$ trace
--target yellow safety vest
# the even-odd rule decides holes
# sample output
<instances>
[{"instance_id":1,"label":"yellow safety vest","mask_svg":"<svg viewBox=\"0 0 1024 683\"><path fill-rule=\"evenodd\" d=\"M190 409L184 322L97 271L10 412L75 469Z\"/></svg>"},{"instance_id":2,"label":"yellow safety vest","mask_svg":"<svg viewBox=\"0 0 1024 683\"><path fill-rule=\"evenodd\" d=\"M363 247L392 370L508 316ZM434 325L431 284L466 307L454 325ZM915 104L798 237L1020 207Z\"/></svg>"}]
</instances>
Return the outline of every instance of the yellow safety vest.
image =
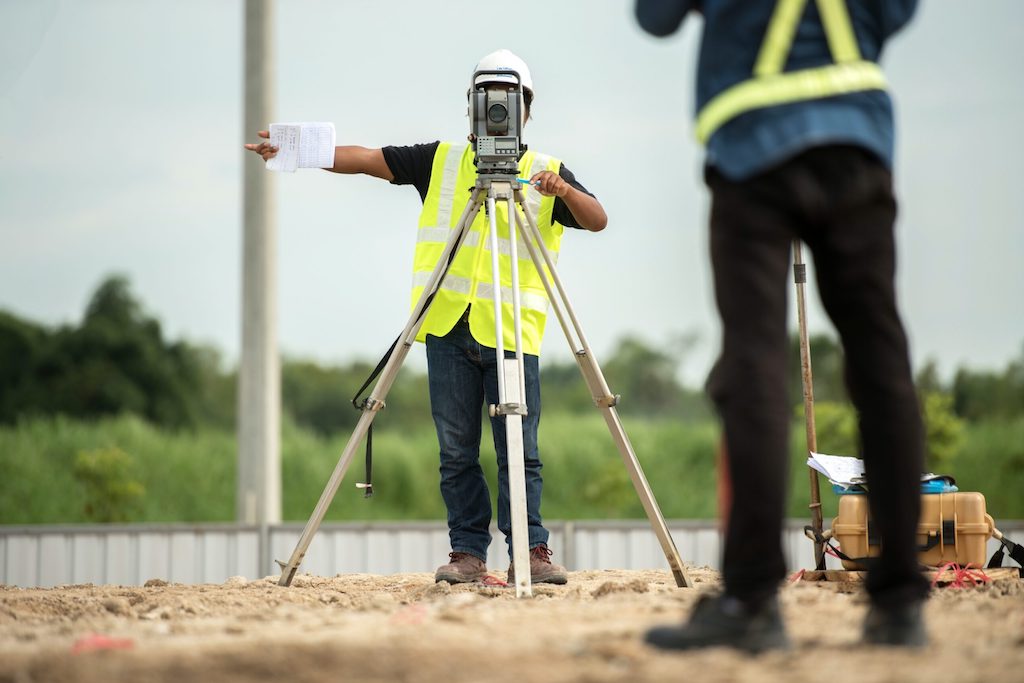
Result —
<instances>
[{"instance_id":1,"label":"yellow safety vest","mask_svg":"<svg viewBox=\"0 0 1024 683\"><path fill-rule=\"evenodd\" d=\"M807 0L779 0L771 18L755 64L752 78L728 88L711 99L699 112L696 121L696 137L705 144L717 129L733 118L755 109L870 90L886 90L887 82L881 68L875 63L862 59L844 0L815 0L820 14L834 63L820 67L782 72Z\"/></svg>"},{"instance_id":2,"label":"yellow safety vest","mask_svg":"<svg viewBox=\"0 0 1024 683\"><path fill-rule=\"evenodd\" d=\"M483 345L496 348L492 268L488 220L482 206L434 299L416 339L423 342L428 334L443 336L452 329L467 307L471 306L469 321L472 336ZM470 145L441 142L435 152L430 183L420 216L414 260L411 303L415 306L469 200L478 176ZM539 355L549 302L539 275L520 236L517 244L523 353ZM514 349L514 334L507 208L505 200L496 205L503 316L503 342L506 349ZM531 188L523 192L525 208L535 219L547 248L556 260L564 227L553 221L554 197L546 197ZM548 156L527 151L519 162L519 177L527 179L544 169L558 173L562 161Z\"/></svg>"}]
</instances>

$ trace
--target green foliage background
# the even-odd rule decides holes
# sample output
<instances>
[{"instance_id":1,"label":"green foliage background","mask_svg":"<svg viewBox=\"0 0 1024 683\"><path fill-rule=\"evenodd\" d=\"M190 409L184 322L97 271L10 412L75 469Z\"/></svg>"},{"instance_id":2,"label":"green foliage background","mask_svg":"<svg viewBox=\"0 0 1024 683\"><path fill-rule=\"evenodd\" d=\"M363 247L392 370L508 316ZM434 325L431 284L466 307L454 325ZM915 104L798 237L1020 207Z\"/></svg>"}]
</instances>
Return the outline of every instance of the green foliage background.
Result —
<instances>
[{"instance_id":1,"label":"green foliage background","mask_svg":"<svg viewBox=\"0 0 1024 683\"><path fill-rule=\"evenodd\" d=\"M130 521L192 522L233 520L235 507L235 371L224 368L217 350L164 339L160 326L132 296L126 279L114 277L99 286L79 325L50 329L0 311L0 524ZM677 370L694 338L682 337L657 346L638 338L625 338L602 364L611 388L624 396L619 412L660 506L668 518L711 518L716 512L714 457L719 429L702 392L680 384ZM962 490L982 490L996 519L1024 517L1024 352L1003 371L959 370L948 385L939 380L933 364L927 364L917 378L928 435L928 468L955 476ZM645 516L602 417L593 406L576 364L542 364L543 417L540 438L544 470L543 514L550 519L637 518ZM445 514L438 490L437 447L429 410L425 375L402 369L375 426L374 498L366 499L352 485L364 475L358 457L327 515L334 520L443 519ZM288 520L307 520L359 415L349 402L372 368L366 361L328 367L304 359L286 359L281 372L285 421L282 437L283 515ZM841 347L824 335L811 340L819 450L836 454L857 455L856 416L843 391ZM806 517L808 485L797 344L793 339L791 364L793 415L789 515ZM495 460L489 438L484 438L481 461L494 493ZM823 488L825 519L835 514L835 497Z\"/></svg>"}]
</instances>

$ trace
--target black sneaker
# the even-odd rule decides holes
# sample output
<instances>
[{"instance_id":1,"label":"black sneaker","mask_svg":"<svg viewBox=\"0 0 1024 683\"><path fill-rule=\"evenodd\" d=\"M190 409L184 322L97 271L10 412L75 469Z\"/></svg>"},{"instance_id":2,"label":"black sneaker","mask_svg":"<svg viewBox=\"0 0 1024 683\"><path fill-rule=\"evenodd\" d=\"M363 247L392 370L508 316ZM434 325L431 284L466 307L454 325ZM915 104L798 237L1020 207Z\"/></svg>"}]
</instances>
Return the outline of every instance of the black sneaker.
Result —
<instances>
[{"instance_id":1,"label":"black sneaker","mask_svg":"<svg viewBox=\"0 0 1024 683\"><path fill-rule=\"evenodd\" d=\"M730 647L754 654L769 650L789 649L790 645L779 611L777 600L774 596L756 610L751 610L738 599L724 595L710 596L706 595L701 597L686 623L681 626L663 626L649 630L644 638L647 643L658 648L668 650L686 650L720 646Z\"/></svg>"},{"instance_id":2,"label":"black sneaker","mask_svg":"<svg viewBox=\"0 0 1024 683\"><path fill-rule=\"evenodd\" d=\"M922 606L919 601L898 607L883 608L872 605L869 609L863 625L863 643L871 645L918 648L928 645L928 639L922 616Z\"/></svg>"}]
</instances>

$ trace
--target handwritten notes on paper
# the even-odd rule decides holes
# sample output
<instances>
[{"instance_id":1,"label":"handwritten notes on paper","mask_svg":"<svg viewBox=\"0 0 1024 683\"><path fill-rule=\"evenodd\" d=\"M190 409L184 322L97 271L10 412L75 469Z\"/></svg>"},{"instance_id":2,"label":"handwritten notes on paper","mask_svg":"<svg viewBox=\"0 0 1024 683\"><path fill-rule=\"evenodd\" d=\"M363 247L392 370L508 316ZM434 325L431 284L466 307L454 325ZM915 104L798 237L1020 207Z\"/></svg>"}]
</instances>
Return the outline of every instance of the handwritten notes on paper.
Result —
<instances>
[{"instance_id":1,"label":"handwritten notes on paper","mask_svg":"<svg viewBox=\"0 0 1024 683\"><path fill-rule=\"evenodd\" d=\"M328 168L333 167L336 135L333 123L327 122L304 122L300 123L271 123L269 131L271 144L278 147L277 155L266 162L266 169L274 171L294 172L298 168Z\"/></svg>"},{"instance_id":2,"label":"handwritten notes on paper","mask_svg":"<svg viewBox=\"0 0 1024 683\"><path fill-rule=\"evenodd\" d=\"M863 461L857 458L844 456L835 456L811 452L807 462L808 466L825 475L832 483L847 487L865 482L865 473Z\"/></svg>"}]
</instances>

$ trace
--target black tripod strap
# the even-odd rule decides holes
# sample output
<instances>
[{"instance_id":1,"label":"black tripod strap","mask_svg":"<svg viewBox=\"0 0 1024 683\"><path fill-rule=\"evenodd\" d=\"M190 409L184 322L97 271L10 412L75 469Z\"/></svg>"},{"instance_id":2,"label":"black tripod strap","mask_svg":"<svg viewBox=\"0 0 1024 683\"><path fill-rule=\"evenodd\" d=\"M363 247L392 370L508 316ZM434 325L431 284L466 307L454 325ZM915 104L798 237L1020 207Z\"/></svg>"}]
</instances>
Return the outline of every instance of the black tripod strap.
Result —
<instances>
[{"instance_id":1,"label":"black tripod strap","mask_svg":"<svg viewBox=\"0 0 1024 683\"><path fill-rule=\"evenodd\" d=\"M1024 546L1010 542L1004 538L1004 543L1008 543L1010 548L1010 557L1024 568Z\"/></svg>"},{"instance_id":2,"label":"black tripod strap","mask_svg":"<svg viewBox=\"0 0 1024 683\"><path fill-rule=\"evenodd\" d=\"M866 568L873 564L877 563L877 558L872 557L852 558L844 553L821 534L816 531L812 526L809 525L804 527L805 535L810 535L814 537L814 541L822 544L822 547L831 550L833 554L841 560L860 564ZM819 571L824 570L824 552L818 570Z\"/></svg>"},{"instance_id":3,"label":"black tripod strap","mask_svg":"<svg viewBox=\"0 0 1024 683\"><path fill-rule=\"evenodd\" d=\"M360 402L360 396L380 374L393 353L398 343L400 338L396 338L382 358L380 360L377 365L351 400L353 407L359 410L363 410L365 406L365 399Z\"/></svg>"},{"instance_id":4,"label":"black tripod strap","mask_svg":"<svg viewBox=\"0 0 1024 683\"><path fill-rule=\"evenodd\" d=\"M987 568L997 568L1002 567L1003 560L1006 552L1009 552L1011 559L1018 563L1022 567L1021 572L1024 576L1024 547L1011 541L1004 536L1000 541L1001 545L996 551L990 559Z\"/></svg>"},{"instance_id":5,"label":"black tripod strap","mask_svg":"<svg viewBox=\"0 0 1024 683\"><path fill-rule=\"evenodd\" d=\"M398 343L400 338L396 338L369 376L351 400L353 407L361 411L366 409L366 399L359 400L361 395L379 375L386 365ZM365 478L360 487L364 489L364 498L372 497L373 493L372 478L372 444L373 426L372 421L367 430L367 434L365 454Z\"/></svg>"},{"instance_id":6,"label":"black tripod strap","mask_svg":"<svg viewBox=\"0 0 1024 683\"><path fill-rule=\"evenodd\" d=\"M365 459L365 470L364 493L364 497L368 498L373 495L372 478L372 441L373 425L368 426Z\"/></svg>"},{"instance_id":7,"label":"black tripod strap","mask_svg":"<svg viewBox=\"0 0 1024 683\"><path fill-rule=\"evenodd\" d=\"M393 342L387 351L380 360L377 365L352 399L352 403L355 408L359 410L363 410L365 406L365 401L359 401L361 395L378 376L383 370L398 344L402 336L398 336ZM457 252L453 250L442 272L437 284L425 301L424 305L415 321L418 322L426 315L439 288L449 270Z\"/></svg>"},{"instance_id":8,"label":"black tripod strap","mask_svg":"<svg viewBox=\"0 0 1024 683\"><path fill-rule=\"evenodd\" d=\"M367 408L367 400L360 398L363 393L380 374L388 363L401 338L401 334L392 343L387 351L353 397L351 403L355 409L362 411ZM369 498L373 495L372 482L372 444L373 424L371 423L367 430L367 436L365 456L365 480L360 487L364 489L364 497ZM455 257L457 251L453 250L442 272L437 284L427 297L419 315L414 322L419 322L427 313L437 292Z\"/></svg>"}]
</instances>

